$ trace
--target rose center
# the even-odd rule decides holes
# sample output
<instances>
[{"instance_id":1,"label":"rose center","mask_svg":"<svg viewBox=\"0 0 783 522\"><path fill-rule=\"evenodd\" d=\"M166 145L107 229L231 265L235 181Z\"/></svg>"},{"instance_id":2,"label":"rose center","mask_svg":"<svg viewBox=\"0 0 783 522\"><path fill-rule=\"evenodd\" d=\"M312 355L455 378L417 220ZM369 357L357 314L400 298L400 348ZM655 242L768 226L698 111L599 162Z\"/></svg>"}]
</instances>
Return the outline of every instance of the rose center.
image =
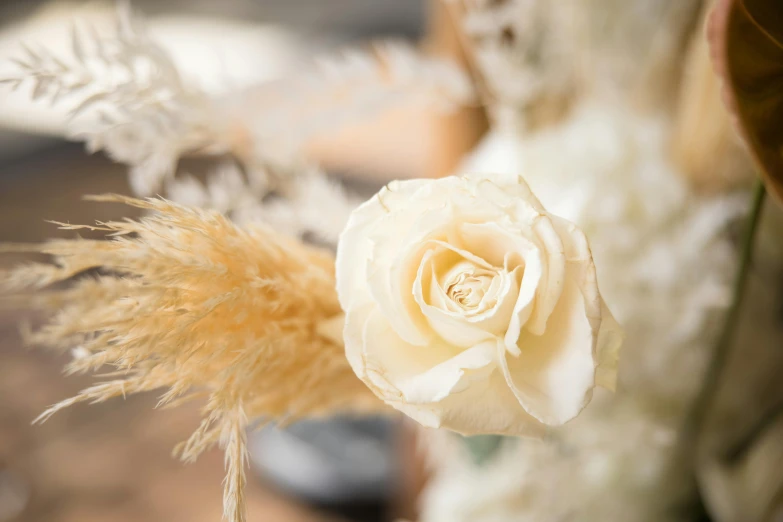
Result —
<instances>
[{"instance_id":1,"label":"rose center","mask_svg":"<svg viewBox=\"0 0 783 522\"><path fill-rule=\"evenodd\" d=\"M492 308L495 298L488 300L493 302L484 302L497 274L490 270L478 267L470 262L462 262L456 264L443 278L443 288L449 299L465 310L474 310L478 308Z\"/></svg>"}]
</instances>

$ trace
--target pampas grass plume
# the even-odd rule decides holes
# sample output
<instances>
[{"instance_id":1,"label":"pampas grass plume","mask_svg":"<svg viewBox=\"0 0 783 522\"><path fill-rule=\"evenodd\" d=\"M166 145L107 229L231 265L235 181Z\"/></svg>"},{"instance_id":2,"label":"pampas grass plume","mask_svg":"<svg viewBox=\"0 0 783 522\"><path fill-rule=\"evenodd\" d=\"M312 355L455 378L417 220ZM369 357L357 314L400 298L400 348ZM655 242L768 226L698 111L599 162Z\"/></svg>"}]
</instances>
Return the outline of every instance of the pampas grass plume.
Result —
<instances>
[{"instance_id":1,"label":"pampas grass plume","mask_svg":"<svg viewBox=\"0 0 783 522\"><path fill-rule=\"evenodd\" d=\"M0 282L15 298L38 308L57 310L48 323L30 334L30 342L68 350L79 347L68 372L90 372L106 366L114 367L109 378L49 408L37 419L42 421L63 408L85 401L98 402L114 397L163 388L159 406L171 406L196 397L205 398L204 419L193 435L174 450L188 462L216 443L225 450L227 476L224 487L224 517L231 522L245 521L243 493L246 452L245 432L249 421L285 421L342 411L372 411L384 407L354 375L344 355L339 336L321 334L340 322L341 311L336 297L333 254L286 237L262 226L242 229L217 212L181 206L162 199L136 199L113 195L88 198L95 201L120 202L149 211L147 217L87 227L59 224L64 229L92 228L109 233L109 240L55 240L41 244L0 246L0 251L28 251L53 255L53 262L25 265L0 274ZM69 279L68 284L46 288ZM30 289L47 289L29 294Z\"/></svg>"}]
</instances>

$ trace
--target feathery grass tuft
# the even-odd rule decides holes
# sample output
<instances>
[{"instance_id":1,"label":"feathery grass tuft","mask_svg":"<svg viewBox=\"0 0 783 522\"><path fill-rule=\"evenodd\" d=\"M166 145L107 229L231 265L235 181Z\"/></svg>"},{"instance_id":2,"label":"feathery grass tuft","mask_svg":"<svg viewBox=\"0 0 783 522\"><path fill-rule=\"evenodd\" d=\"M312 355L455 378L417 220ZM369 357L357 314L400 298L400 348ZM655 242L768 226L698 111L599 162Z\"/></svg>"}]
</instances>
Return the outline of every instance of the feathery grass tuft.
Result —
<instances>
[{"instance_id":1,"label":"feathery grass tuft","mask_svg":"<svg viewBox=\"0 0 783 522\"><path fill-rule=\"evenodd\" d=\"M373 411L384 407L352 373L338 337L319 334L340 321L341 314L335 290L333 255L262 227L242 229L217 212L181 206L162 199L137 199L111 195L88 198L95 201L122 202L151 212L139 220L99 223L91 228L108 232L109 240L58 240L32 245L0 245L0 251L28 251L53 255L53 262L30 264L0 274L0 285L11 291L10 298L37 308L57 310L49 322L30 334L29 342L75 352L67 372L91 372L105 366L114 367L108 378L47 409L36 421L44 421L59 410L83 401L100 402L114 397L163 388L159 406L166 408L197 397L205 397L204 419L193 435L174 450L188 462L216 443L224 449L227 473L224 492L224 516L232 522L244 521L243 489L246 454L245 431L249 421L286 421L338 411ZM70 279L69 284L30 294L25 291L39 290ZM59 224L62 229L78 230L84 226Z\"/></svg>"}]
</instances>

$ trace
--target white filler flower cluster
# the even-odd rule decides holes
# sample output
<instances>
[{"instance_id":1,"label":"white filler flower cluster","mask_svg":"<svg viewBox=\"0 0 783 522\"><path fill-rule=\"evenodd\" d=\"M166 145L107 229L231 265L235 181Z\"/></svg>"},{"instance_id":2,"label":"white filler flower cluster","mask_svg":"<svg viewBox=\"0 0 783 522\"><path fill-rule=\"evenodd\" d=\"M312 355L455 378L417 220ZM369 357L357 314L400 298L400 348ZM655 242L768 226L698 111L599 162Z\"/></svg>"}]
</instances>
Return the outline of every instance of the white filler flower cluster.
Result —
<instances>
[{"instance_id":1,"label":"white filler flower cluster","mask_svg":"<svg viewBox=\"0 0 783 522\"><path fill-rule=\"evenodd\" d=\"M730 280L734 270L733 250L726 236L727 224L744 210L742 199L729 196L704 197L693 194L667 157L669 132L665 123L620 112L619 108L594 103L578 107L566 123L527 138L498 129L490 134L468 162L465 171L512 171L523 175L547 209L579 225L590 239L602 292L626 333L617 394L597 392L592 404L577 418L542 441L518 440L506 445L503 453L483 467L476 467L459 444L437 455L437 473L423 499L423 522L588 521L678 521L671 502L683 487L674 476L665 478L685 409L694 395L715 334L711 319L728 305Z\"/></svg>"}]
</instances>

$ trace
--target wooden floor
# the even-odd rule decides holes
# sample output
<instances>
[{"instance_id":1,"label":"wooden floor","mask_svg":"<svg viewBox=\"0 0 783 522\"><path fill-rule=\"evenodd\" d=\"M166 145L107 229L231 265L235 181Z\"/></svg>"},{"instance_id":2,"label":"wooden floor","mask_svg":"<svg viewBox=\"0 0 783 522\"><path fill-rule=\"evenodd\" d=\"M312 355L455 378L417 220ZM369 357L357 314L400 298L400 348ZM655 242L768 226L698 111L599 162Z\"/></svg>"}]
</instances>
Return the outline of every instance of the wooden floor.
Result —
<instances>
[{"instance_id":1,"label":"wooden floor","mask_svg":"<svg viewBox=\"0 0 783 522\"><path fill-rule=\"evenodd\" d=\"M138 522L217 522L221 520L222 456L218 451L207 452L193 465L183 465L169 456L174 444L185 439L197 425L199 415L194 406L164 411L153 410L157 398L147 395L93 406L79 405L56 415L43 425L33 427L30 422L47 407L94 382L89 376L63 377L63 356L22 347L18 333L20 325L31 317L18 310L0 310L0 522ZM128 192L123 171L100 157L87 157L78 146L66 146L0 166L0 242L33 241L64 234L43 221L47 219L84 223L129 215L123 206L81 202L81 196L87 193ZM259 480L251 480L248 491L250 521L319 522L333 520L278 494ZM19 256L0 256L0 267L20 261ZM23 500L24 508L14 515L16 505Z\"/></svg>"}]
</instances>

